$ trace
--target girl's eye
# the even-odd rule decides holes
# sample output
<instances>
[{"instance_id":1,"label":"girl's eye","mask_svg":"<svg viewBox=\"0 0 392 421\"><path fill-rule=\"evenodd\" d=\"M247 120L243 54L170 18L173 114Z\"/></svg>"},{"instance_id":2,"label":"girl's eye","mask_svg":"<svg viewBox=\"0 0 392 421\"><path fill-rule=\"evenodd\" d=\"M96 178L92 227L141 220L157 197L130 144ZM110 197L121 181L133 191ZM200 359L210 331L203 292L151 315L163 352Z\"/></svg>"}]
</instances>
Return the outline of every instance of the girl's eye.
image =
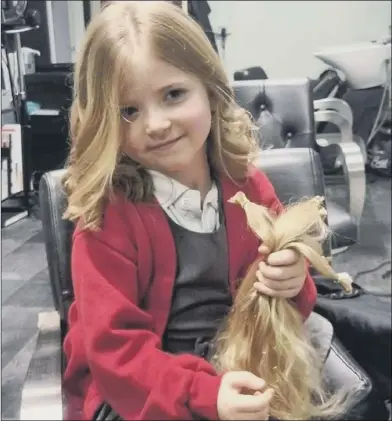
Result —
<instances>
[{"instance_id":1,"label":"girl's eye","mask_svg":"<svg viewBox=\"0 0 392 421\"><path fill-rule=\"evenodd\" d=\"M137 115L138 111L135 107L126 107L121 109L121 114L124 119L128 121L131 121L135 119Z\"/></svg>"},{"instance_id":2,"label":"girl's eye","mask_svg":"<svg viewBox=\"0 0 392 421\"><path fill-rule=\"evenodd\" d=\"M173 89L168 92L166 96L166 99L169 101L177 101L181 100L184 96L187 90L180 88L176 89Z\"/></svg>"}]
</instances>

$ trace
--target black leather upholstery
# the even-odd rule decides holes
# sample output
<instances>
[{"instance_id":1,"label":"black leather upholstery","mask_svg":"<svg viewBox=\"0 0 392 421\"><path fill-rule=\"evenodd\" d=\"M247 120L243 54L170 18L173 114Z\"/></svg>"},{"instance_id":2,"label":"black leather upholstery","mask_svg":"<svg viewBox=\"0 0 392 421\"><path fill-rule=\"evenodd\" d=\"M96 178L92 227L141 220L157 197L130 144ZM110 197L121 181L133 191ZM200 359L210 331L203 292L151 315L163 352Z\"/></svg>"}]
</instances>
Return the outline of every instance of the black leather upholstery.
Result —
<instances>
[{"instance_id":1,"label":"black leather upholstery","mask_svg":"<svg viewBox=\"0 0 392 421\"><path fill-rule=\"evenodd\" d=\"M235 81L232 85L237 103L246 110L250 112L255 121L263 122L263 115L270 114L274 119L279 128L281 143L287 147L304 147L311 148L318 151L315 135L315 125L313 115L314 112L309 79L279 80L271 80ZM261 136L268 137L268 133L263 134L264 128L261 123ZM264 139L268 146L269 139Z\"/></svg>"},{"instance_id":2,"label":"black leather upholstery","mask_svg":"<svg viewBox=\"0 0 392 421\"><path fill-rule=\"evenodd\" d=\"M268 78L266 73L262 67L258 66L254 66L243 69L234 72L233 78L235 81L242 80L255 80L266 79Z\"/></svg>"},{"instance_id":3,"label":"black leather upholstery","mask_svg":"<svg viewBox=\"0 0 392 421\"><path fill-rule=\"evenodd\" d=\"M232 85L237 103L246 110L250 112L260 131L260 145L263 149L268 148L311 148L320 154L321 150L316 141L312 88L310 80L304 77L303 79L291 79L234 81ZM347 210L327 198L327 205L329 216L329 224L333 233L332 240L332 249L336 249L356 243L358 236L358 226ZM290 178L283 170L281 177ZM292 149L286 155L293 154Z\"/></svg>"},{"instance_id":4,"label":"black leather upholstery","mask_svg":"<svg viewBox=\"0 0 392 421\"><path fill-rule=\"evenodd\" d=\"M321 73L318 79L311 81L311 85L313 93L313 100L315 100L329 97L333 93L333 98L342 98L347 89L347 82L342 80L337 71L333 69L329 68Z\"/></svg>"},{"instance_id":5,"label":"black leather upholstery","mask_svg":"<svg viewBox=\"0 0 392 421\"><path fill-rule=\"evenodd\" d=\"M261 152L256 164L260 168L267 174L269 179L273 185L276 193L280 200L285 204L303 199L304 197L321 196L325 196L324 176L319 155L313 149L305 148L295 148L286 153L281 149L273 149ZM329 238L324 245L324 253L327 257L331 255L331 243ZM328 203L326 205L329 214ZM329 217L326 222L329 224Z\"/></svg>"},{"instance_id":6,"label":"black leather upholstery","mask_svg":"<svg viewBox=\"0 0 392 421\"><path fill-rule=\"evenodd\" d=\"M319 156L314 150L307 148L298 148L292 150L288 153L280 149L273 149L261 152L255 164L265 172L275 189L276 194L285 205L295 200L299 200L306 196L309 197L315 195L325 196L324 177Z\"/></svg>"},{"instance_id":7,"label":"black leather upholstery","mask_svg":"<svg viewBox=\"0 0 392 421\"><path fill-rule=\"evenodd\" d=\"M327 207L329 216L329 224L331 228L333 234L331 240L333 249L352 245L357 241L358 237L358 227L354 220L351 216L348 211L338 204L331 200L330 201L327 196L326 203Z\"/></svg>"},{"instance_id":8,"label":"black leather upholstery","mask_svg":"<svg viewBox=\"0 0 392 421\"><path fill-rule=\"evenodd\" d=\"M72 234L74 227L72 223L62 217L66 207L66 196L62 186L62 178L64 174L64 170L56 170L44 174L40 181L39 197L40 199L40 209L46 253L53 297L56 309L59 313L62 321L66 321L69 306L73 299L73 292L70 268L70 256L71 250Z\"/></svg>"},{"instance_id":9,"label":"black leather upholstery","mask_svg":"<svg viewBox=\"0 0 392 421\"><path fill-rule=\"evenodd\" d=\"M313 312L309 317L305 323L306 330L313 345L317 350L320 358L323 363L323 380L326 387L330 392L341 390L349 393L349 398L343 414L339 419L351 420L360 419L387 419L387 413L381 399L376 395L370 378L360 365L352 358L350 354L335 335L332 323L319 314Z\"/></svg>"}]
</instances>

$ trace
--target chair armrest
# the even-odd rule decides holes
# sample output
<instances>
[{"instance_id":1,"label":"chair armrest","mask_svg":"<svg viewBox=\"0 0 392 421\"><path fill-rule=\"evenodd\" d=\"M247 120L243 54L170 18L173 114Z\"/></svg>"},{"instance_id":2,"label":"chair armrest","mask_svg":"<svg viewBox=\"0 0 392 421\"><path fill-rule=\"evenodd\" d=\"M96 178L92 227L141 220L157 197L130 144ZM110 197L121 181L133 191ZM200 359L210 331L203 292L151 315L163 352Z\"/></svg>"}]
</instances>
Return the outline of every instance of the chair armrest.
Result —
<instances>
[{"instance_id":1,"label":"chair armrest","mask_svg":"<svg viewBox=\"0 0 392 421\"><path fill-rule=\"evenodd\" d=\"M365 163L360 146L354 142L334 143L339 153L338 158L341 163L345 180L347 181L349 199L348 210L358 227L359 225L363 210L366 196L366 184Z\"/></svg>"},{"instance_id":2,"label":"chair armrest","mask_svg":"<svg viewBox=\"0 0 392 421\"><path fill-rule=\"evenodd\" d=\"M333 124L337 126L339 130L341 135L339 139L341 141L338 143L344 143L353 142L352 121L350 124L350 120L345 118L345 116L336 111L332 110L319 110L314 112L314 118L316 123L324 122ZM317 135L317 143L319 143L320 139L324 139L322 133L321 135ZM318 146L323 147L323 145L321 144ZM324 140L328 141L328 137ZM337 143L336 140L332 143ZM334 135L334 140L336 137Z\"/></svg>"},{"instance_id":3,"label":"chair armrest","mask_svg":"<svg viewBox=\"0 0 392 421\"><path fill-rule=\"evenodd\" d=\"M331 110L335 111L345 118L352 128L353 122L353 115L352 110L349 104L345 101L341 99L337 98L325 98L321 99L315 100L313 102L314 110L317 111Z\"/></svg>"},{"instance_id":4,"label":"chair armrest","mask_svg":"<svg viewBox=\"0 0 392 421\"><path fill-rule=\"evenodd\" d=\"M20 420L63 420L62 373L62 351L61 338L60 319L57 312L50 313L40 313L38 323L38 331L36 347L30 362L25 382L23 386L21 402Z\"/></svg>"},{"instance_id":5,"label":"chair armrest","mask_svg":"<svg viewBox=\"0 0 392 421\"><path fill-rule=\"evenodd\" d=\"M315 111L315 122L329 122L335 124L341 132L341 136L317 135L317 142L321 148L325 145L334 144L339 152L339 159L342 165L344 175L348 185L349 193L349 202L348 209L355 222L359 224L363 209L365 200L366 190L365 161L364 154L360 147L354 140L350 120L345 118L342 114L332 110Z\"/></svg>"}]
</instances>

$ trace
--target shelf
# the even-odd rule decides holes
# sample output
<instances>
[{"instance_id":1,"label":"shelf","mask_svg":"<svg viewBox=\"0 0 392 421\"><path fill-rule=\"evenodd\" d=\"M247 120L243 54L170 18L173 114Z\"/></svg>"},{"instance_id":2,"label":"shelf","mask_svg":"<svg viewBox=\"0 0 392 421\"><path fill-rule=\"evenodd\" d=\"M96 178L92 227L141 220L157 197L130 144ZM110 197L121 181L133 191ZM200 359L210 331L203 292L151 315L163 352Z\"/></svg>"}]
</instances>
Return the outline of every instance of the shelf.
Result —
<instances>
[{"instance_id":1,"label":"shelf","mask_svg":"<svg viewBox=\"0 0 392 421\"><path fill-rule=\"evenodd\" d=\"M10 127L10 143L12 150L12 154L8 150L8 194L22 189L21 196L13 194L10 196L4 195L5 199L1 201L1 224L2 228L6 227L30 215L31 210L28 185L29 179L25 163L29 156L29 152L25 148L29 146L29 141L25 139L26 135L25 130L27 126L24 79L21 40L20 34L26 32L39 28L39 24L34 26L23 24L25 22L19 22L19 24L2 24L1 39L7 55L9 51L9 43L8 36L13 39L16 53L16 68L19 84L16 95L13 99L13 106L7 106L6 110L2 111L2 120L6 117L6 113L16 113L16 121L8 125L13 126L13 131ZM2 155L7 153L7 148L2 148ZM4 121L2 127L2 137L4 132Z\"/></svg>"}]
</instances>

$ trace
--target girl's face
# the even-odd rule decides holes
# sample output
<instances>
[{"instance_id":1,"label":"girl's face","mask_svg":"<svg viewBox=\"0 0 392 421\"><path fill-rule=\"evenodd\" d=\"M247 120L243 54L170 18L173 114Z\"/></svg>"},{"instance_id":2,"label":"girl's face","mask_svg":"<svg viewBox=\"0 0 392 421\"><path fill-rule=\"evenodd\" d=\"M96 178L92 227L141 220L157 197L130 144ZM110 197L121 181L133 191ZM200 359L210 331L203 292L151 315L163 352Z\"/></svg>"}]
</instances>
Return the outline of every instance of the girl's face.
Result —
<instances>
[{"instance_id":1,"label":"girl's face","mask_svg":"<svg viewBox=\"0 0 392 421\"><path fill-rule=\"evenodd\" d=\"M146 55L137 67L136 72L132 76L132 89L123 93L124 97L121 106L124 132L125 136L123 146L124 153L147 168L156 170L170 176L176 173L186 171L197 172L204 171L206 166L206 140L211 128L211 109L207 91L202 83L195 77L178 69L171 65Z\"/></svg>"}]
</instances>

